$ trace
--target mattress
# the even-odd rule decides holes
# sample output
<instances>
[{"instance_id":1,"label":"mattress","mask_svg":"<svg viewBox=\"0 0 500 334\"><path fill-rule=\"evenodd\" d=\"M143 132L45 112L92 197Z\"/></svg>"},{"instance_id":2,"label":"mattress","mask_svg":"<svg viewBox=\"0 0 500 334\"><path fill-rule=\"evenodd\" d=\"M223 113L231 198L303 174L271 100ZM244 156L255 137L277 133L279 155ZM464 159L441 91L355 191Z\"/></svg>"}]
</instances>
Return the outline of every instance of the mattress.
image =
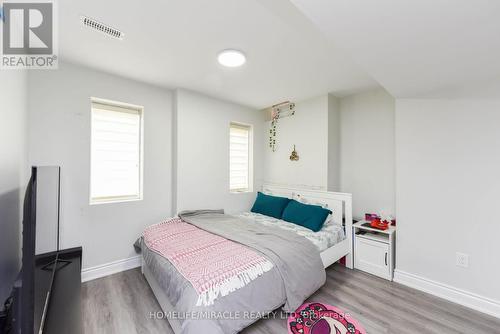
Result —
<instances>
[{"instance_id":1,"label":"mattress","mask_svg":"<svg viewBox=\"0 0 500 334\"><path fill-rule=\"evenodd\" d=\"M345 234L343 226L332 221L326 222L320 231L316 232L302 226L294 224L289 222L253 212L244 212L237 215L238 216L243 217L264 225L271 225L276 226L285 230L291 231L306 238L312 242L318 249L321 252L345 239Z\"/></svg>"}]
</instances>

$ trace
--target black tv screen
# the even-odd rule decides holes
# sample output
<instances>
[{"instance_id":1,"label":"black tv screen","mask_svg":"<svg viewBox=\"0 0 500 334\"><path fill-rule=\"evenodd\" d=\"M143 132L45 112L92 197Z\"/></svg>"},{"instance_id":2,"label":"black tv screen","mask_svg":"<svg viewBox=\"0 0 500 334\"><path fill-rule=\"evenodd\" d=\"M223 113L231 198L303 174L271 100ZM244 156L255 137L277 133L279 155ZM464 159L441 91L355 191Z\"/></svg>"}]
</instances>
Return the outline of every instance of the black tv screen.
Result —
<instances>
[{"instance_id":1,"label":"black tv screen","mask_svg":"<svg viewBox=\"0 0 500 334\"><path fill-rule=\"evenodd\" d=\"M21 313L14 317L16 322L15 327L17 333L34 333L34 286L35 258L34 253L36 238L36 198L37 176L37 170L33 166L30 180L28 184L24 200L23 215L23 237L22 254L21 283L20 291L19 295L20 299L17 303L16 311Z\"/></svg>"},{"instance_id":2,"label":"black tv screen","mask_svg":"<svg viewBox=\"0 0 500 334\"><path fill-rule=\"evenodd\" d=\"M18 305L16 309L19 314L15 318L17 322L14 327L17 333L27 334L43 332L45 316L50 305L50 294L57 264L57 253L59 246L59 213L60 191L60 168L51 166L43 167L32 167L31 177L28 184L24 200L23 217L23 239L21 280Z\"/></svg>"}]
</instances>

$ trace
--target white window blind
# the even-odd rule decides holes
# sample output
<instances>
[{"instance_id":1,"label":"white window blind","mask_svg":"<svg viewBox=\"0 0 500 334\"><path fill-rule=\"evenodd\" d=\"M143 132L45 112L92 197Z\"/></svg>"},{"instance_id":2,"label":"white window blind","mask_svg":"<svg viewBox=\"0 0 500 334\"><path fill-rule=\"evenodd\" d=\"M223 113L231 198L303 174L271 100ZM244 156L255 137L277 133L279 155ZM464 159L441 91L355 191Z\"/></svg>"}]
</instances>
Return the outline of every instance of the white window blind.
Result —
<instances>
[{"instance_id":1,"label":"white window blind","mask_svg":"<svg viewBox=\"0 0 500 334\"><path fill-rule=\"evenodd\" d=\"M91 204L142 199L142 125L143 109L139 107L93 99L91 113L91 175L90 198Z\"/></svg>"},{"instance_id":2,"label":"white window blind","mask_svg":"<svg viewBox=\"0 0 500 334\"><path fill-rule=\"evenodd\" d=\"M230 123L230 192L241 192L250 191L251 177L250 155L251 135L251 127L249 126L234 123Z\"/></svg>"}]
</instances>

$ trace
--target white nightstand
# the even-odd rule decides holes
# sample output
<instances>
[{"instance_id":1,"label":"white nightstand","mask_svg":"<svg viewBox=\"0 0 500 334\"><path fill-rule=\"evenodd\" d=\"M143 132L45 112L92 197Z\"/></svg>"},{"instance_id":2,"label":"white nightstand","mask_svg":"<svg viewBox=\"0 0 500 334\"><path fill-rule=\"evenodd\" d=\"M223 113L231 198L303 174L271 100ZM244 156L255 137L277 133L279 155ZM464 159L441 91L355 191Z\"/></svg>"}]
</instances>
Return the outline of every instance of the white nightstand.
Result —
<instances>
[{"instance_id":1,"label":"white nightstand","mask_svg":"<svg viewBox=\"0 0 500 334\"><path fill-rule=\"evenodd\" d=\"M361 221L353 225L354 247L354 266L355 268L392 281L395 261L395 249L396 229L393 225L387 230L384 231L362 225L368 223L365 221Z\"/></svg>"}]
</instances>

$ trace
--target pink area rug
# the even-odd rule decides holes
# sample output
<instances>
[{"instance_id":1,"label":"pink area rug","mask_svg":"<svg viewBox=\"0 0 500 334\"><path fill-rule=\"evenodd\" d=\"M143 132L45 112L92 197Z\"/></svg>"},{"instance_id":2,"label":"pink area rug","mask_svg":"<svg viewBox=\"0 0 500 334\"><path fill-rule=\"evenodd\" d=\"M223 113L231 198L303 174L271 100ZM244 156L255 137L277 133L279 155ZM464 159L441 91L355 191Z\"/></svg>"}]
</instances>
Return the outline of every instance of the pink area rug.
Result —
<instances>
[{"instance_id":1,"label":"pink area rug","mask_svg":"<svg viewBox=\"0 0 500 334\"><path fill-rule=\"evenodd\" d=\"M366 330L361 325L358 321L352 318L350 314L338 308L327 304L313 303L305 303L288 317L288 332L291 334L366 334Z\"/></svg>"}]
</instances>

